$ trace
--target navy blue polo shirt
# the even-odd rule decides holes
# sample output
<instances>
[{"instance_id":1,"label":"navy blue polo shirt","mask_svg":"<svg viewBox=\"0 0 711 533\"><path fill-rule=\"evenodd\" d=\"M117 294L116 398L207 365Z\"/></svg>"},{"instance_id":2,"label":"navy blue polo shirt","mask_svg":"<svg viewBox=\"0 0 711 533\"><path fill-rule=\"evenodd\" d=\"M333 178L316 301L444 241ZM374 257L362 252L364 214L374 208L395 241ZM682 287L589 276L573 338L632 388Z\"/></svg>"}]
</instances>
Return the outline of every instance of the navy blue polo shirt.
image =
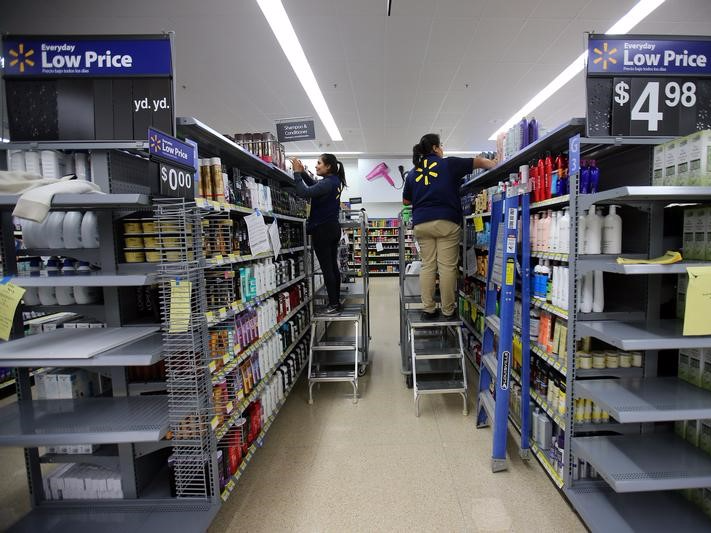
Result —
<instances>
[{"instance_id":1,"label":"navy blue polo shirt","mask_svg":"<svg viewBox=\"0 0 711 533\"><path fill-rule=\"evenodd\" d=\"M422 159L421 163L411 170L406 179L403 192L403 198L411 202L413 207L413 225L435 220L448 220L460 225L462 218L461 200L459 191L462 178L473 171L473 158L450 157L442 158L434 154L430 154Z\"/></svg>"},{"instance_id":2,"label":"navy blue polo shirt","mask_svg":"<svg viewBox=\"0 0 711 533\"><path fill-rule=\"evenodd\" d=\"M330 222L338 223L339 221L341 195L343 186L338 176L334 174L328 175L316 182L311 179L306 173L294 173L296 192L298 196L311 199L311 209L309 218L307 222L307 229L310 233L313 229L322 224Z\"/></svg>"}]
</instances>

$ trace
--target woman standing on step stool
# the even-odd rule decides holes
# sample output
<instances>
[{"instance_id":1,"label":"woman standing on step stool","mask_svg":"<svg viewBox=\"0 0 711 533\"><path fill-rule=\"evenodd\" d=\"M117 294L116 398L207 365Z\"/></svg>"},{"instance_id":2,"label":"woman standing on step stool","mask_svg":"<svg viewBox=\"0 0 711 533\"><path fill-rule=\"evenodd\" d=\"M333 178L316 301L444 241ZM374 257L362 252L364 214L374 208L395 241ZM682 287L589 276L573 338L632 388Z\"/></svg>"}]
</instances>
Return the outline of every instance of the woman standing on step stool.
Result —
<instances>
[{"instance_id":1,"label":"woman standing on step stool","mask_svg":"<svg viewBox=\"0 0 711 533\"><path fill-rule=\"evenodd\" d=\"M325 314L337 314L341 311L340 298L340 272L338 257L341 229L339 218L341 193L346 184L345 171L342 163L332 154L324 153L318 159L315 170L322 179L315 181L306 173L302 162L298 159L291 159L297 196L311 199L311 212L306 224L307 233L311 235L313 247L322 271L329 301Z\"/></svg>"},{"instance_id":2,"label":"woman standing on step stool","mask_svg":"<svg viewBox=\"0 0 711 533\"><path fill-rule=\"evenodd\" d=\"M459 191L462 179L476 168L489 169L496 165L497 161L479 157L472 158L444 157L439 135L430 133L423 136L418 144L413 147L413 168L406 178L403 193L403 204L413 206L413 223L415 236L419 244L422 261L420 276L420 285L424 319L435 319L438 315L434 298L437 272L439 273L442 314L448 318L454 315L456 308L456 290L462 215L461 202Z\"/></svg>"}]
</instances>

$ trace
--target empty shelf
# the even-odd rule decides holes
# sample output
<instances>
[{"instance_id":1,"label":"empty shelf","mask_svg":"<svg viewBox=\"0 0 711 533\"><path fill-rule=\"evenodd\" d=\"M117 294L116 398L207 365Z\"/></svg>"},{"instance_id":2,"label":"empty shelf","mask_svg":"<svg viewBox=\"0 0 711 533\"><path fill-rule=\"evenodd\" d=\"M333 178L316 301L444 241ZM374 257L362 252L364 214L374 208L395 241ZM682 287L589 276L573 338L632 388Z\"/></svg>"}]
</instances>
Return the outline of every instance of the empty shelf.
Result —
<instances>
[{"instance_id":1,"label":"empty shelf","mask_svg":"<svg viewBox=\"0 0 711 533\"><path fill-rule=\"evenodd\" d=\"M21 275L12 277L11 282L22 287L74 286L91 287L125 287L149 285L157 282L157 273L155 267L147 264L146 268L150 269L150 272L123 274L103 274L99 272L95 273L71 276L49 276L43 275L39 276Z\"/></svg>"},{"instance_id":2,"label":"empty shelf","mask_svg":"<svg viewBox=\"0 0 711 533\"><path fill-rule=\"evenodd\" d=\"M623 350L655 350L711 347L711 336L683 336L683 320L672 320L655 321L648 325L643 322L593 321L579 321L577 325L577 334L578 338L590 336L601 340Z\"/></svg>"},{"instance_id":3,"label":"empty shelf","mask_svg":"<svg viewBox=\"0 0 711 533\"><path fill-rule=\"evenodd\" d=\"M654 422L711 418L711 392L701 389L673 376L669 378L638 378L616 379L580 380L576 381L576 394L584 398L588 398L598 404L620 423L631 423Z\"/></svg>"},{"instance_id":4,"label":"empty shelf","mask_svg":"<svg viewBox=\"0 0 711 533\"><path fill-rule=\"evenodd\" d=\"M88 193L86 194L55 194L52 200L52 208L57 209L102 209L123 208L140 207L150 205L150 201L148 196L144 194L110 194ZM0 195L0 207L14 207L20 196L14 195Z\"/></svg>"},{"instance_id":5,"label":"empty shelf","mask_svg":"<svg viewBox=\"0 0 711 533\"><path fill-rule=\"evenodd\" d=\"M661 492L617 494L608 487L598 485L569 488L565 490L567 497L593 533L667 533L671 531L682 531L686 533L703 533L709 531L709 519L698 507L687 500L681 494L674 492Z\"/></svg>"},{"instance_id":6,"label":"empty shelf","mask_svg":"<svg viewBox=\"0 0 711 533\"><path fill-rule=\"evenodd\" d=\"M115 328L80 329L58 329L40 334L30 336L0 344L0 362L8 366L8 361L23 360L24 364L13 366L57 366L56 360L74 360L76 365L81 366L90 358L105 354L118 359L113 361L102 362L100 366L111 366L111 363L121 366L128 363L131 357L126 358L124 363L119 362L125 356L144 355L143 350L150 350L151 358L159 357L158 348L156 339L138 347L125 346L152 335L158 331L158 327L117 327ZM116 348L123 347L125 351Z\"/></svg>"},{"instance_id":7,"label":"empty shelf","mask_svg":"<svg viewBox=\"0 0 711 533\"><path fill-rule=\"evenodd\" d=\"M711 266L711 262L697 261L684 261L672 264L618 264L615 257L593 257L579 256L578 261L580 272L581 274L593 271L600 271L619 274L630 275L652 275L675 274L687 274L687 267ZM629 256L633 254L621 254L624 256Z\"/></svg>"},{"instance_id":8,"label":"empty shelf","mask_svg":"<svg viewBox=\"0 0 711 533\"><path fill-rule=\"evenodd\" d=\"M47 445L124 443L158 441L164 436L168 428L168 405L166 396L148 396L144 397L92 398L73 400L39 400L14 403L0 409L0 445L7 446L34 447Z\"/></svg>"},{"instance_id":9,"label":"empty shelf","mask_svg":"<svg viewBox=\"0 0 711 533\"><path fill-rule=\"evenodd\" d=\"M47 357L48 347L43 348L46 355L28 359L5 359L3 354L0 361L5 367L47 367L52 366L59 367L63 366L84 367L140 366L150 366L162 359L163 349L163 341L161 332L156 332L136 341L131 342L85 359ZM77 343L76 335L73 342ZM85 330L72 330L76 332ZM52 333L48 332L39 336Z\"/></svg>"},{"instance_id":10,"label":"empty shelf","mask_svg":"<svg viewBox=\"0 0 711 533\"><path fill-rule=\"evenodd\" d=\"M711 486L711 456L671 432L641 435L578 437L572 439L572 450L575 455L590 463L616 492L635 492L685 489Z\"/></svg>"},{"instance_id":11,"label":"empty shelf","mask_svg":"<svg viewBox=\"0 0 711 533\"><path fill-rule=\"evenodd\" d=\"M578 202L578 209L582 212L594 204L607 203L620 203L624 204L646 202L687 202L706 201L711 195L711 187L689 186L624 186L592 194L579 195Z\"/></svg>"}]
</instances>

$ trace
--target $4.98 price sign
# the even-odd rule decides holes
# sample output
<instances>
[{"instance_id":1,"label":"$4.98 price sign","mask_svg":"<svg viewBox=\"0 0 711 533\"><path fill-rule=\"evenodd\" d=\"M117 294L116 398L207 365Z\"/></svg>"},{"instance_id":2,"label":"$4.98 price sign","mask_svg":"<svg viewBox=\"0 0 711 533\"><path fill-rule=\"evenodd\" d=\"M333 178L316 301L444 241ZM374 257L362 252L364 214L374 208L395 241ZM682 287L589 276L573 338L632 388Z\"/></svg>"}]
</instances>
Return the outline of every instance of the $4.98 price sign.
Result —
<instances>
[{"instance_id":1,"label":"$4.98 price sign","mask_svg":"<svg viewBox=\"0 0 711 533\"><path fill-rule=\"evenodd\" d=\"M699 100L698 95L697 80L680 78L614 78L612 94L612 136L674 136L695 131Z\"/></svg>"}]
</instances>

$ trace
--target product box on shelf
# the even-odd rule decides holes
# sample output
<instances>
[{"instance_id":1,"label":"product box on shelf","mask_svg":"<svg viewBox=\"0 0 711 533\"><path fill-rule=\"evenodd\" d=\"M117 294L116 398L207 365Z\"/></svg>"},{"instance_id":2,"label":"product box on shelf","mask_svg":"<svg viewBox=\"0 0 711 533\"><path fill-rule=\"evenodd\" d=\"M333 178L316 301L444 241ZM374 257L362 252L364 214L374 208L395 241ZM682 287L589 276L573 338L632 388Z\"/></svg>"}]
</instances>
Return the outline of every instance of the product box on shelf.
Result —
<instances>
[{"instance_id":1,"label":"product box on shelf","mask_svg":"<svg viewBox=\"0 0 711 533\"><path fill-rule=\"evenodd\" d=\"M689 158L690 154L689 137L685 137L677 140L677 144L675 185L690 185Z\"/></svg>"},{"instance_id":2,"label":"product box on shelf","mask_svg":"<svg viewBox=\"0 0 711 533\"><path fill-rule=\"evenodd\" d=\"M711 391L711 348L703 349L702 367L701 376L701 387L707 390Z\"/></svg>"},{"instance_id":3,"label":"product box on shelf","mask_svg":"<svg viewBox=\"0 0 711 533\"><path fill-rule=\"evenodd\" d=\"M664 148L665 162L665 168L663 185L675 185L676 183L677 148L677 141L675 140L667 143Z\"/></svg>"},{"instance_id":4,"label":"product box on shelf","mask_svg":"<svg viewBox=\"0 0 711 533\"><path fill-rule=\"evenodd\" d=\"M659 186L664 185L665 157L665 150L666 144L662 144L654 146L653 157L653 179L652 184L655 186Z\"/></svg>"},{"instance_id":5,"label":"product box on shelf","mask_svg":"<svg viewBox=\"0 0 711 533\"><path fill-rule=\"evenodd\" d=\"M686 426L685 438L688 442L694 446L699 447L699 420L688 420Z\"/></svg>"},{"instance_id":6,"label":"product box on shelf","mask_svg":"<svg viewBox=\"0 0 711 533\"><path fill-rule=\"evenodd\" d=\"M699 420L699 447L708 454L711 454L711 420L707 419Z\"/></svg>"},{"instance_id":7,"label":"product box on shelf","mask_svg":"<svg viewBox=\"0 0 711 533\"><path fill-rule=\"evenodd\" d=\"M690 350L684 349L680 349L678 357L678 377L685 381L690 382L690 357L691 355Z\"/></svg>"},{"instance_id":8,"label":"product box on shelf","mask_svg":"<svg viewBox=\"0 0 711 533\"><path fill-rule=\"evenodd\" d=\"M707 186L711 185L711 130L704 130L693 134L688 137L689 141L689 156L688 160L689 170L689 185Z\"/></svg>"}]
</instances>

